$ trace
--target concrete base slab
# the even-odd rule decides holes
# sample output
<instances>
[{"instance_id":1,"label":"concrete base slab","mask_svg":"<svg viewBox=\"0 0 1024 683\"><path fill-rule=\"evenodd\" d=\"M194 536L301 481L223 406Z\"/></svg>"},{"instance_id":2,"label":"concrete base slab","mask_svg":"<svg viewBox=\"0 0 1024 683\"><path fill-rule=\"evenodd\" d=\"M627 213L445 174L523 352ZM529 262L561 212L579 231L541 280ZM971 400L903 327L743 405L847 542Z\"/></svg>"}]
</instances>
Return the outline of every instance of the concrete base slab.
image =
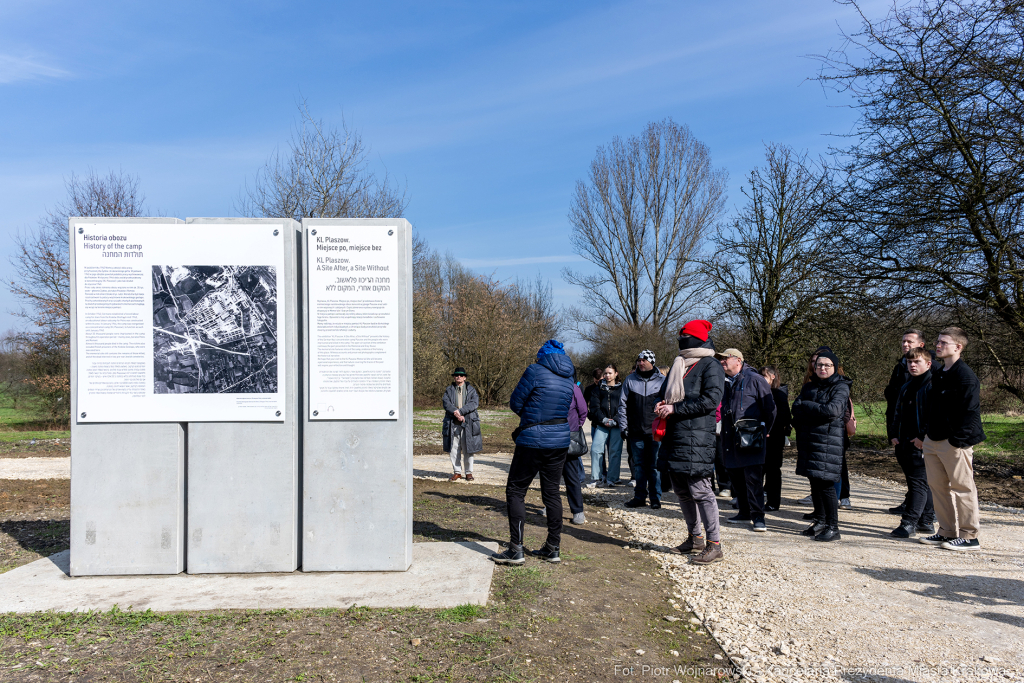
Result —
<instances>
[{"instance_id":1,"label":"concrete base slab","mask_svg":"<svg viewBox=\"0 0 1024 683\"><path fill-rule=\"evenodd\" d=\"M352 606L446 608L466 604L486 605L494 565L487 557L498 549L497 543L458 542L414 543L410 570L403 572L285 573L275 574L207 574L203 575L70 577L68 550L0 575L0 613L11 612L110 610L115 604L121 609L152 610L162 612L234 609L347 608Z\"/></svg>"}]
</instances>

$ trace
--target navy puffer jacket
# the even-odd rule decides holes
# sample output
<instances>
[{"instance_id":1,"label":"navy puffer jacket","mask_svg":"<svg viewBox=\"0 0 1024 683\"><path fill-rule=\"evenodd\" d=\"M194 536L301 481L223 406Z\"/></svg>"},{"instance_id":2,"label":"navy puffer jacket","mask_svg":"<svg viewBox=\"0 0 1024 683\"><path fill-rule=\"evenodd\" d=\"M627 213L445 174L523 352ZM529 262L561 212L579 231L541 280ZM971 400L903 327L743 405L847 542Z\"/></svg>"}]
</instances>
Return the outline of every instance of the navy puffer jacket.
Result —
<instances>
[{"instance_id":1,"label":"navy puffer jacket","mask_svg":"<svg viewBox=\"0 0 1024 683\"><path fill-rule=\"evenodd\" d=\"M840 480L846 431L845 419L850 395L851 380L837 373L823 380L817 377L804 385L800 395L792 407L792 421L796 431L798 455L796 474L835 482Z\"/></svg>"},{"instance_id":2,"label":"navy puffer jacket","mask_svg":"<svg viewBox=\"0 0 1024 683\"><path fill-rule=\"evenodd\" d=\"M538 361L527 368L511 396L509 404L513 412L520 416L520 427L535 425L522 430L516 441L516 445L542 449L567 449L570 441L569 425L567 421L561 424L545 425L539 423L557 419L566 419L574 397L573 366L570 358L564 354L550 353L540 357Z\"/></svg>"},{"instance_id":3,"label":"navy puffer jacket","mask_svg":"<svg viewBox=\"0 0 1024 683\"><path fill-rule=\"evenodd\" d=\"M700 359L684 377L684 400L673 404L674 412L667 418L667 429L659 450L658 467L663 472L669 472L701 478L710 477L714 470L716 450L716 410L722 399L725 376L721 364L711 356ZM667 380L661 391L662 399L667 386ZM712 348L710 340L704 347Z\"/></svg>"},{"instance_id":4,"label":"navy puffer jacket","mask_svg":"<svg viewBox=\"0 0 1024 683\"><path fill-rule=\"evenodd\" d=\"M721 438L724 465L728 468L739 468L764 464L766 453L765 448L752 452L739 451L739 435L735 428L735 422L741 419L753 419L764 424L765 433L770 435L777 412L771 388L767 381L750 366L744 362L741 371L728 383L723 396L721 410L722 421Z\"/></svg>"}]
</instances>

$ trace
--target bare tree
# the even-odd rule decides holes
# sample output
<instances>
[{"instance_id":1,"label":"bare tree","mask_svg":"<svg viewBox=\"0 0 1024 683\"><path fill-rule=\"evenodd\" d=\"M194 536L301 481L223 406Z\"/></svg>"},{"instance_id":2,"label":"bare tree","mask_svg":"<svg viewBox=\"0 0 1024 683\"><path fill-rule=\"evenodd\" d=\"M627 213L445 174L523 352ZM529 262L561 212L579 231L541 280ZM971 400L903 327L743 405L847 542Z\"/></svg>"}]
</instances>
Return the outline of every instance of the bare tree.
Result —
<instances>
[{"instance_id":1,"label":"bare tree","mask_svg":"<svg viewBox=\"0 0 1024 683\"><path fill-rule=\"evenodd\" d=\"M82 178L73 174L65 182L67 198L39 220L36 229L15 237L16 252L11 261L16 277L8 283L10 291L30 308L19 313L33 322L36 326L48 329L68 329L70 310L69 291L69 246L68 219L73 216L90 217L130 217L143 215L144 196L139 192L139 178L120 171L111 171L104 177L91 170Z\"/></svg>"},{"instance_id":2,"label":"bare tree","mask_svg":"<svg viewBox=\"0 0 1024 683\"><path fill-rule=\"evenodd\" d=\"M42 397L55 420L66 422L68 418L70 383L70 291L68 218L73 216L90 217L133 217L145 214L144 197L139 190L139 179L122 171L112 171L103 177L91 170L85 177L73 175L65 183L67 198L41 218L36 230L15 237L17 250L11 261L16 278L9 282L9 290L28 307L19 313L35 325L35 330L16 334L16 340L23 350L28 383L38 395Z\"/></svg>"},{"instance_id":3,"label":"bare tree","mask_svg":"<svg viewBox=\"0 0 1024 683\"><path fill-rule=\"evenodd\" d=\"M388 175L379 178L366 167L368 151L358 133L349 130L343 120L340 130L312 117L304 102L299 107L300 121L292 136L287 154L275 152L255 176L251 186L248 182L235 207L242 215L265 217L288 217L298 220L304 217L401 217L406 207L405 194L392 184Z\"/></svg>"},{"instance_id":4,"label":"bare tree","mask_svg":"<svg viewBox=\"0 0 1024 683\"><path fill-rule=\"evenodd\" d=\"M618 323L661 331L672 325L687 309L693 309L692 293L700 284L698 260L703 243L720 216L724 206L727 176L725 171L713 167L708 147L696 139L687 127L668 119L648 124L640 135L625 140L615 137L607 148L599 147L590 168L589 179L577 183L568 216L573 226L570 238L576 253L599 268L597 274L563 270L563 277L570 283L582 287L582 307L571 311L582 338L594 341L593 328Z\"/></svg>"},{"instance_id":5,"label":"bare tree","mask_svg":"<svg viewBox=\"0 0 1024 683\"><path fill-rule=\"evenodd\" d=\"M785 362L788 356L797 351L793 343L809 320L838 298L836 283L828 278L822 266L829 255L822 248L828 244L824 213L829 191L828 174L804 154L782 145L766 145L765 166L751 171L747 186L741 189L747 200L732 224L717 231L715 252L705 263L717 297L715 311L729 323L742 330L749 346L752 362L777 365Z\"/></svg>"},{"instance_id":6,"label":"bare tree","mask_svg":"<svg viewBox=\"0 0 1024 683\"><path fill-rule=\"evenodd\" d=\"M557 334L557 315L552 304L550 287L541 282L502 282L471 272L450 255L442 257L420 242L420 255L414 258L414 289L413 316L415 393L422 400L436 402L450 378L450 371L457 366L465 366L485 405L506 401L524 369L532 362L540 345Z\"/></svg>"},{"instance_id":7,"label":"bare tree","mask_svg":"<svg viewBox=\"0 0 1024 683\"><path fill-rule=\"evenodd\" d=\"M862 288L885 297L892 306L927 307L948 311L989 311L1021 345L1024 339L1024 2L1020 0L923 0L913 5L894 7L883 20L872 21L861 12L862 28L846 40L857 51L837 50L823 57L822 83L853 94L862 117L845 154L845 189L834 209L837 240L832 264L836 277L853 277ZM1024 398L1019 368L1004 374L1004 385L1019 398Z\"/></svg>"}]
</instances>

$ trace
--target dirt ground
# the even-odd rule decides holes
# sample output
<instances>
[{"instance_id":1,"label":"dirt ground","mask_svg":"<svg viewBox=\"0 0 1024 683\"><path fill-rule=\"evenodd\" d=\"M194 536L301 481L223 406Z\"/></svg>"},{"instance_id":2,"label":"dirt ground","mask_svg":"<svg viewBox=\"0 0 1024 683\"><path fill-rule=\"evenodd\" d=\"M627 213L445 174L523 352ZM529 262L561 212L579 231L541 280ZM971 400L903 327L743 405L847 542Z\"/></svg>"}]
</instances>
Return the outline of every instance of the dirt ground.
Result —
<instances>
[{"instance_id":1,"label":"dirt ground","mask_svg":"<svg viewBox=\"0 0 1024 683\"><path fill-rule=\"evenodd\" d=\"M8 442L0 442L0 458L54 457L70 457L70 439L48 439L46 440L36 440L35 444L31 440Z\"/></svg>"},{"instance_id":2,"label":"dirt ground","mask_svg":"<svg viewBox=\"0 0 1024 683\"><path fill-rule=\"evenodd\" d=\"M464 606L447 610L392 610L376 609L269 611L161 614L116 611L100 614L0 615L0 681L194 681L223 680L261 681L602 681L619 679L632 667L634 677L659 675L659 680L717 680L715 669L729 661L701 626L690 625L690 613L673 607L673 586L652 556L629 547L623 527L603 508L587 506L588 524L579 528L566 524L560 566L531 560L521 568L496 567L487 607ZM0 481L0 567L7 569L68 547L68 481ZM503 488L417 480L414 487L414 541L507 540L508 533ZM532 490L527 497L527 548L540 546L547 531L538 492Z\"/></svg>"},{"instance_id":3,"label":"dirt ground","mask_svg":"<svg viewBox=\"0 0 1024 683\"><path fill-rule=\"evenodd\" d=\"M976 458L974 465L975 479L980 502L993 503L1009 507L1024 507L1024 467L1000 462L992 462ZM849 471L855 473L904 483L905 479L892 450L882 451L853 447L847 453ZM794 448L793 457L797 456Z\"/></svg>"}]
</instances>

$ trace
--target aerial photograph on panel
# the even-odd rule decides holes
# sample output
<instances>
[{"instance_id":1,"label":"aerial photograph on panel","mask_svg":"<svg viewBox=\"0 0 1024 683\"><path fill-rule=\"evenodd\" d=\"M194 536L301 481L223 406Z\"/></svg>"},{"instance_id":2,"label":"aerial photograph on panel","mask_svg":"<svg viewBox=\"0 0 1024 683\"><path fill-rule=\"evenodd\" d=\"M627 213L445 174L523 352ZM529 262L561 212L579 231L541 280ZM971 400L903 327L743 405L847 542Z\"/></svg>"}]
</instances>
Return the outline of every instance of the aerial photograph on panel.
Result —
<instances>
[{"instance_id":1,"label":"aerial photograph on panel","mask_svg":"<svg viewBox=\"0 0 1024 683\"><path fill-rule=\"evenodd\" d=\"M277 356L277 309L276 268L269 266L154 266L152 270L154 331L154 394L226 393L276 393L278 389Z\"/></svg>"}]
</instances>

